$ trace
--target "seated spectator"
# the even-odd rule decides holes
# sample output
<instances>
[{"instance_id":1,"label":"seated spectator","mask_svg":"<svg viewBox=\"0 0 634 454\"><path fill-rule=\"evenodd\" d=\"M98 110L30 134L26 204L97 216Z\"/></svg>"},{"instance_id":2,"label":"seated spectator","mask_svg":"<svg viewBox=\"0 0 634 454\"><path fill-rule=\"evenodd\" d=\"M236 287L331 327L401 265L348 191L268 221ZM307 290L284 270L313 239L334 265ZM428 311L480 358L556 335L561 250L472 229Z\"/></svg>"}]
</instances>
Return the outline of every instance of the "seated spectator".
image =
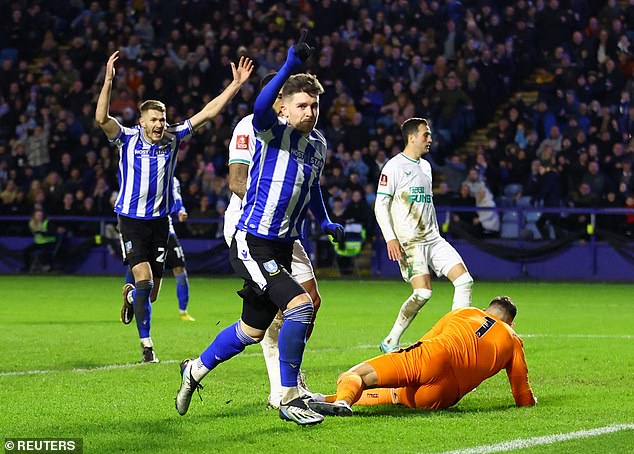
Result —
<instances>
[{"instance_id":1,"label":"seated spectator","mask_svg":"<svg viewBox=\"0 0 634 454\"><path fill-rule=\"evenodd\" d=\"M472 234L478 234L478 217L476 211L458 211L453 212L451 220L452 224L458 224L460 228L461 228ZM475 207L476 201L474 197L472 196L469 184L463 183L460 188L458 195L453 201L452 206L461 207Z\"/></svg>"},{"instance_id":2,"label":"seated spectator","mask_svg":"<svg viewBox=\"0 0 634 454\"><path fill-rule=\"evenodd\" d=\"M210 203L210 197L206 195L202 195L199 200L199 202L189 214L189 219L187 225L189 231L193 237L205 238L207 239L214 238L217 230L217 224L207 222L203 223L195 222L196 219L212 219L218 217L216 212Z\"/></svg>"}]
</instances>

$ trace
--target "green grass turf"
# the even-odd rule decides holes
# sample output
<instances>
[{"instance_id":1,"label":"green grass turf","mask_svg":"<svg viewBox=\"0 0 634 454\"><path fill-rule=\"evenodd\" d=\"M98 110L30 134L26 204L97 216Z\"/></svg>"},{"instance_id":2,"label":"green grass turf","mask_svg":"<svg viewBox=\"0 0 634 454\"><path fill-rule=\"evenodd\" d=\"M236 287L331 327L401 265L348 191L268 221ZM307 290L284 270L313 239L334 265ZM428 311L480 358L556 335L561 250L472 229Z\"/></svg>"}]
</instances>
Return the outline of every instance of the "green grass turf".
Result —
<instances>
[{"instance_id":1,"label":"green grass turf","mask_svg":"<svg viewBox=\"0 0 634 454\"><path fill-rule=\"evenodd\" d=\"M329 418L319 426L304 428L280 420L275 412L265 409L268 382L259 346L250 346L243 354L220 366L205 379L202 404L195 395L189 413L181 418L174 408L174 395L179 385L178 360L199 354L222 328L238 319L241 309L234 291L239 285L238 279L191 278L191 312L198 320L194 323L178 320L174 279L166 277L160 299L154 306L153 337L161 364L125 366L141 360L134 324L124 327L119 321L121 279L106 277L57 277L0 276L0 433L5 437L83 437L86 452L257 452L434 453L527 438L592 429L615 424L634 424L634 285L617 284L476 282L473 304L482 308L496 294L510 294L519 306L516 330L524 336L531 383L540 403L536 408L515 408L505 372L485 382L448 411L430 412L389 406L357 408L354 418ZM389 330L399 308L410 292L406 283L395 281L321 281L320 286L323 301L315 331L307 346L303 368L313 391L333 393L337 375L359 362L378 354L377 344ZM601 436L529 448L521 452L542 453L634 452L634 430L628 430ZM450 308L453 287L444 280L434 281L434 296L403 337L405 342L414 341ZM49 372L17 375L7 373L36 370Z\"/></svg>"}]
</instances>

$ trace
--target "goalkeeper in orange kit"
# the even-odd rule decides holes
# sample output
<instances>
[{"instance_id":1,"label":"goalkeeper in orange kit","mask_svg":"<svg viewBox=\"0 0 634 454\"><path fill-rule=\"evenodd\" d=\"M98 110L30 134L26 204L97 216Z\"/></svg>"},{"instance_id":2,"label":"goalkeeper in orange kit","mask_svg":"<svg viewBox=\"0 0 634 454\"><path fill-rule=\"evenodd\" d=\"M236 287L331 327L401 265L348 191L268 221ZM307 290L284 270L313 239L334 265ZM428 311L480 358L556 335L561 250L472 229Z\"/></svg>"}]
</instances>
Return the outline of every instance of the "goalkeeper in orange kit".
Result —
<instances>
[{"instance_id":1,"label":"goalkeeper in orange kit","mask_svg":"<svg viewBox=\"0 0 634 454\"><path fill-rule=\"evenodd\" d=\"M510 297L500 296L493 299L485 310L470 307L454 310L439 320L433 328L414 344L395 352L382 355L357 365L338 378L336 395L326 396L326 402L310 402L311 409L325 415L352 416L351 405L401 404L413 408L443 409L455 405L463 396L477 387L482 382L506 368L516 406L532 406L537 404L528 380L528 373L522 341L512 328L517 309Z\"/></svg>"}]
</instances>

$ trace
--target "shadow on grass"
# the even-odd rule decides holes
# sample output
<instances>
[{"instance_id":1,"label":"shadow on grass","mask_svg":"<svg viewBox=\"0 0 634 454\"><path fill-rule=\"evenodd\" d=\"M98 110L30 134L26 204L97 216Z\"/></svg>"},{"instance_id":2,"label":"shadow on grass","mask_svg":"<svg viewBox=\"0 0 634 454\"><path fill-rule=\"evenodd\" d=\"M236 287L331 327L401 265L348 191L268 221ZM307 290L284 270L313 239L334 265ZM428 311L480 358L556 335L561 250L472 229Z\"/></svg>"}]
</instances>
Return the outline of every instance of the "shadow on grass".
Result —
<instances>
[{"instance_id":1,"label":"shadow on grass","mask_svg":"<svg viewBox=\"0 0 634 454\"><path fill-rule=\"evenodd\" d=\"M415 417L426 416L430 417L440 415L461 416L471 414L476 414L497 413L517 408L512 405L493 405L476 408L470 408L452 407L448 409L439 410L421 409L410 408L400 405L379 405L377 406L354 406L354 417L363 417L363 418L380 416L397 417Z\"/></svg>"}]
</instances>

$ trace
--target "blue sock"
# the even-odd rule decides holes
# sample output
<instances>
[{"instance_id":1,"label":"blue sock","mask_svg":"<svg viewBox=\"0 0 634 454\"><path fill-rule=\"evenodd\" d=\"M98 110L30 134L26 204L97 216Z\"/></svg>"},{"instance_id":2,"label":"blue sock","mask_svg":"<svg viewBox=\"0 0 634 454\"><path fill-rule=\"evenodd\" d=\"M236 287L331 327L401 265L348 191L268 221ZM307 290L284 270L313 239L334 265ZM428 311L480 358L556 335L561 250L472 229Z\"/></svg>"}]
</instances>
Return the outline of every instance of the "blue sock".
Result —
<instances>
[{"instance_id":1,"label":"blue sock","mask_svg":"<svg viewBox=\"0 0 634 454\"><path fill-rule=\"evenodd\" d=\"M132 272L129 266L126 271L125 279L125 283L134 284L135 282L135 280Z\"/></svg>"},{"instance_id":2,"label":"blue sock","mask_svg":"<svg viewBox=\"0 0 634 454\"><path fill-rule=\"evenodd\" d=\"M204 352L200 356L201 361L210 371L220 363L225 361L242 352L246 346L256 343L256 341L244 333L240 326L239 321L234 324L229 326L219 333L214 340Z\"/></svg>"},{"instance_id":3,"label":"blue sock","mask_svg":"<svg viewBox=\"0 0 634 454\"><path fill-rule=\"evenodd\" d=\"M305 303L284 312L284 322L279 332L278 345L280 362L281 384L285 387L292 387L297 386L297 378L302 360L305 347L306 334L314 311L313 303Z\"/></svg>"},{"instance_id":4,"label":"blue sock","mask_svg":"<svg viewBox=\"0 0 634 454\"><path fill-rule=\"evenodd\" d=\"M150 337L151 314L152 310L150 300L150 295L153 285L153 281L148 280L137 281L135 290L133 292L133 304L138 332L141 339Z\"/></svg>"},{"instance_id":5,"label":"blue sock","mask_svg":"<svg viewBox=\"0 0 634 454\"><path fill-rule=\"evenodd\" d=\"M186 311L188 306L189 296L189 284L186 270L183 273L175 275L176 283L176 291L179 304L179 309L182 311Z\"/></svg>"}]
</instances>

